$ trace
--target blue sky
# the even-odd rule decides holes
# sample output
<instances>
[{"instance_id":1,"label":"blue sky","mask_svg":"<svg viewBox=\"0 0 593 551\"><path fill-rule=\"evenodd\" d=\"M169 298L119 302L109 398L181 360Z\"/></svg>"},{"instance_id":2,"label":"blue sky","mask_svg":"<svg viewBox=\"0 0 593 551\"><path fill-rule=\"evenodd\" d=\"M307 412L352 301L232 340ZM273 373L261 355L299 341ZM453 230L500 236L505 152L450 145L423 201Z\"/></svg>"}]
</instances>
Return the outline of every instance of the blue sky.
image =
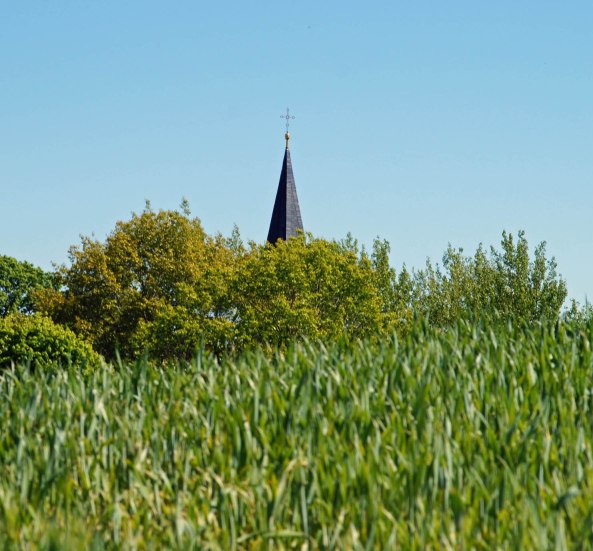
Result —
<instances>
[{"instance_id":1,"label":"blue sky","mask_svg":"<svg viewBox=\"0 0 593 551\"><path fill-rule=\"evenodd\" d=\"M236 223L245 239L265 240L283 156L283 112L288 105L293 113L291 151L304 224L315 235L340 239L349 232L368 245L377 235L390 241L395 266L422 267L427 257L439 261L449 242L472 253L479 243L498 244L502 230L525 230L531 246L545 239L575 299L593 298L593 3L545 1L362 2L304 1L261 2L6 0L0 4L0 252L49 268L52 262L66 262L68 246L79 242L80 233L104 238L117 221L143 209L145 198L156 208L176 208L185 196L207 231L228 234Z\"/></svg>"}]
</instances>

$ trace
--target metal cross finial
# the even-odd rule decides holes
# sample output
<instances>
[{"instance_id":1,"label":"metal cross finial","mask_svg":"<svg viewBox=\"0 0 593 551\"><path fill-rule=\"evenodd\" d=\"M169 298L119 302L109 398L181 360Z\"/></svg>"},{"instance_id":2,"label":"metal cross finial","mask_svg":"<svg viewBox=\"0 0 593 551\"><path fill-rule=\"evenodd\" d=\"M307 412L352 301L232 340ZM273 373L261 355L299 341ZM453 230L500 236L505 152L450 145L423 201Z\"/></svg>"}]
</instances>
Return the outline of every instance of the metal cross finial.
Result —
<instances>
[{"instance_id":1,"label":"metal cross finial","mask_svg":"<svg viewBox=\"0 0 593 551\"><path fill-rule=\"evenodd\" d=\"M291 119L295 119L295 117L290 115L289 108L287 107L286 111L286 115L281 115L280 118L282 118L286 120L286 130L288 133L289 127L289 122Z\"/></svg>"}]
</instances>

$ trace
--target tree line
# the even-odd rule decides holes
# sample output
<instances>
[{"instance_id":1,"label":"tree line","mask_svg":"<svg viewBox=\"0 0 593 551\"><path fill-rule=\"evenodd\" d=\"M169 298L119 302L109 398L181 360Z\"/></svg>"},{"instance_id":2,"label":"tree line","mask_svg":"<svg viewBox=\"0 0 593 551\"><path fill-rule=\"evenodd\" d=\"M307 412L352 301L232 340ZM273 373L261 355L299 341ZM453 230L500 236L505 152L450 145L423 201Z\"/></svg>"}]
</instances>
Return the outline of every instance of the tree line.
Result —
<instances>
[{"instance_id":1,"label":"tree line","mask_svg":"<svg viewBox=\"0 0 593 551\"><path fill-rule=\"evenodd\" d=\"M230 237L208 235L184 202L179 210L154 210L149 206L126 221L119 221L104 241L88 236L69 249L69 262L49 273L6 256L0 258L0 316L7 318L37 316L66 328L109 360L118 354L129 359L144 354L159 360L188 358L201 346L217 355L258 346L280 347L295 339L379 338L395 332L405 337L416 319L443 329L462 318L477 319L486 317L527 323L541 318L556 319L561 313L567 294L566 283L558 273L555 259L546 257L545 242L538 245L531 254L523 231L514 236L503 231L500 248L480 246L471 257L449 245L440 265L429 262L421 270L395 269L389 261L390 244L377 238L368 252L350 236L340 241L331 241L304 234L276 244L243 243L237 228ZM582 317L583 313L574 305L569 315Z\"/></svg>"}]
</instances>

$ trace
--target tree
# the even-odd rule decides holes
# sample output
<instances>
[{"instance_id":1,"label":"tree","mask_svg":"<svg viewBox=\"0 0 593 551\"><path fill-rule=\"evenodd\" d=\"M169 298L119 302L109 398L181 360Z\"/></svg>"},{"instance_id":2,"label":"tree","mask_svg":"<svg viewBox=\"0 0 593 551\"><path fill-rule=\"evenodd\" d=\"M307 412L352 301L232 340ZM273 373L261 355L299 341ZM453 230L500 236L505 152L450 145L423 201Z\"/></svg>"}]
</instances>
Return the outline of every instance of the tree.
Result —
<instances>
[{"instance_id":1,"label":"tree","mask_svg":"<svg viewBox=\"0 0 593 551\"><path fill-rule=\"evenodd\" d=\"M423 315L428 315L431 323L438 326L445 326L462 317L491 315L496 314L512 320L533 321L545 317L554 319L558 317L567 293L565 281L557 274L555 258L547 260L545 242L535 248L534 258L530 259L528 243L523 232L519 232L516 242L511 234L503 232L500 251L491 246L489 257L480 245L473 257L463 256L463 250L449 246L443 258L443 268L435 267L428 261L425 269L416 273L412 300L415 310Z\"/></svg>"},{"instance_id":2,"label":"tree","mask_svg":"<svg viewBox=\"0 0 593 551\"><path fill-rule=\"evenodd\" d=\"M494 305L499 310L506 313L512 312L517 317L531 321L545 317L553 319L558 317L563 303L567 295L566 283L557 273L557 265L554 258L546 259L546 243L542 242L536 247L533 262L529 257L528 244L523 231L519 231L515 246L512 234L503 233L501 244L502 251L491 250L492 260L495 268L494 287L496 291L495 296L499 302Z\"/></svg>"},{"instance_id":3,"label":"tree","mask_svg":"<svg viewBox=\"0 0 593 551\"><path fill-rule=\"evenodd\" d=\"M389 261L390 245L388 241L375 238L373 245L373 251L371 257L374 283L380 296L381 306L381 311L383 315L385 328L394 330L401 334L406 332L410 329L413 318L412 300L414 283L404 265L398 277L395 269L391 266Z\"/></svg>"},{"instance_id":4,"label":"tree","mask_svg":"<svg viewBox=\"0 0 593 551\"><path fill-rule=\"evenodd\" d=\"M34 291L39 289L55 287L54 276L27 262L21 262L12 257L0 255L0 317L5 317L11 313L20 312L26 314L31 314L35 311L34 298Z\"/></svg>"},{"instance_id":5,"label":"tree","mask_svg":"<svg viewBox=\"0 0 593 551\"><path fill-rule=\"evenodd\" d=\"M205 338L213 349L223 348L232 336L232 324L227 313L230 307L228 288L229 274L233 269L232 254L223 237L207 237L198 219L188 217L186 203L183 212L173 211L153 212L148 205L140 215L134 213L130 221L119 222L104 243L85 236L80 246L72 246L69 253L70 266L60 266L56 277L63 290L42 292L39 301L44 310L55 320L68 326L91 342L97 351L112 359L117 348L123 356L135 356L146 351L153 357L163 359L190 356Z\"/></svg>"},{"instance_id":6,"label":"tree","mask_svg":"<svg viewBox=\"0 0 593 551\"><path fill-rule=\"evenodd\" d=\"M346 248L338 243L314 238L310 235L301 235L285 241L278 241L276 245L254 245L242 256L234 278L233 293L236 310L237 340L241 346L263 343L271 345L282 345L296 338L305 337L311 339L334 339L342 335L356 338L378 334L384 325L381 309L381 298L375 283L371 261L365 254L358 255L355 247Z\"/></svg>"},{"instance_id":7,"label":"tree","mask_svg":"<svg viewBox=\"0 0 593 551\"><path fill-rule=\"evenodd\" d=\"M58 287L39 289L33 294L38 308L59 323L63 323L92 344L96 350L111 359L118 349L123 357L134 357L145 352L157 360L189 358L201 344L216 354L263 344L277 347L299 338L332 340L342 336L356 338L408 332L415 316L426 317L433 326L444 327L463 317L499 315L512 319L530 321L544 317L557 317L566 295L565 282L557 275L555 261L545 258L545 243L537 246L532 260L522 231L517 240L503 232L501 251L491 248L489 256L481 245L472 258L449 246L439 267L428 262L425 270L410 274L404 267L398 274L389 262L389 242L376 240L369 256L350 235L340 242L323 240L305 234L271 245L244 245L236 227L229 238L207 235L197 218L191 218L187 202L182 203L182 211L152 211L149 204L141 214L133 214L129 221L118 222L104 242L86 237L69 251L70 263L59 268L54 279Z\"/></svg>"}]
</instances>

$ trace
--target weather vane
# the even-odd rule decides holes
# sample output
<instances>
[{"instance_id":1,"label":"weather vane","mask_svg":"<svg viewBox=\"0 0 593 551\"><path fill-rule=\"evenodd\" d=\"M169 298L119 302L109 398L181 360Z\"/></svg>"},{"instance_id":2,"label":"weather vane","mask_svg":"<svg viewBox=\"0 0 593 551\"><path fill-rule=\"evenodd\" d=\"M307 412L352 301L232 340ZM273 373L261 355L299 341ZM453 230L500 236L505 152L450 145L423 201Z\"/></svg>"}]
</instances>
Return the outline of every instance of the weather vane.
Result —
<instances>
[{"instance_id":1,"label":"weather vane","mask_svg":"<svg viewBox=\"0 0 593 551\"><path fill-rule=\"evenodd\" d=\"M286 123L286 132L288 132L289 128L289 122L291 119L295 119L295 117L290 115L289 108L287 107L285 116L284 114L279 117L285 119Z\"/></svg>"}]
</instances>

